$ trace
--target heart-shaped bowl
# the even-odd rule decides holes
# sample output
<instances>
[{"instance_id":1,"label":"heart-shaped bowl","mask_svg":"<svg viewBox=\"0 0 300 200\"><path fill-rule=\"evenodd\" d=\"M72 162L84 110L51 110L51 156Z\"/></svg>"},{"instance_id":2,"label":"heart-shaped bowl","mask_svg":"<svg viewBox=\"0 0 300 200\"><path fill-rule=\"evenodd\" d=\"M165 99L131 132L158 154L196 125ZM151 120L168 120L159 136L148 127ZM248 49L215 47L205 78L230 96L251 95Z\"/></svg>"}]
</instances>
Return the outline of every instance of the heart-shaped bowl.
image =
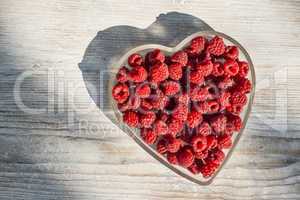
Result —
<instances>
[{"instance_id":1,"label":"heart-shaped bowl","mask_svg":"<svg viewBox=\"0 0 300 200\"><path fill-rule=\"evenodd\" d=\"M249 55L243 46L235 40L226 34L214 31L201 31L190 35L182 41L175 47L169 47L157 44L147 44L134 48L130 50L124 55L121 58L118 62L112 64L109 69L110 75L108 86L108 91L112 91L113 86L116 84L115 76L121 66L127 66L127 61L129 56L134 53L138 53L144 56L148 52L153 50L157 48L164 52L166 56L169 55L184 48L194 38L198 36L203 36L210 39L215 36L221 37L226 45L234 45L238 47L240 52L239 57L240 60L244 60L248 62L250 70L247 77L252 83L252 88L251 92L247 94L248 100L247 104L244 109L240 116L243 122L243 126L240 131L232 136L233 142L232 147L224 152L226 157L218 169L212 176L208 178L204 178L200 175L193 174L185 168L175 165L170 164L165 157L157 152L154 146L146 144L141 138L139 133L139 129L130 127L122 121L122 113L118 109L117 105L111 95L108 97L112 114L110 118L115 125L116 125L135 141L139 145L148 153L162 164L170 169L179 175L191 181L200 185L209 185L215 178L220 171L221 171L225 164L231 156L238 142L244 131L251 109L254 97L255 91L255 73L253 64Z\"/></svg>"}]
</instances>

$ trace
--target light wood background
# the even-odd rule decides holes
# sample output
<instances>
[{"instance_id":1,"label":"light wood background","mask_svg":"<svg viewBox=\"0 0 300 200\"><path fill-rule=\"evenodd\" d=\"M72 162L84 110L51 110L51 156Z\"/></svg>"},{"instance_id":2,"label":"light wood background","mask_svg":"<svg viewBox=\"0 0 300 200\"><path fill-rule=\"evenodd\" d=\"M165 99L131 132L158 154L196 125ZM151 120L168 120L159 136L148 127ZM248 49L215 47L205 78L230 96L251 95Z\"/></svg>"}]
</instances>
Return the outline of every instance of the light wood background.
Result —
<instances>
[{"instance_id":1,"label":"light wood background","mask_svg":"<svg viewBox=\"0 0 300 200\"><path fill-rule=\"evenodd\" d=\"M276 199L300 199L300 31L300 0L256 0L250 1L228 0L224 1L168 0L136 1L56 0L52 1L34 0L1 0L0 5L0 200L47 199L127 199L131 200L150 199L156 200L169 199L214 199L218 200L229 199L239 200ZM149 26L159 14L176 11L193 15L202 19L216 30L226 33L241 42L249 52L254 62L257 76L257 92L252 114L243 137L231 159L212 185L204 187L189 182L177 176L148 155L124 133L111 124L90 98L78 64L82 61L86 48L99 31L118 25L129 25L144 29Z\"/></svg>"}]
</instances>

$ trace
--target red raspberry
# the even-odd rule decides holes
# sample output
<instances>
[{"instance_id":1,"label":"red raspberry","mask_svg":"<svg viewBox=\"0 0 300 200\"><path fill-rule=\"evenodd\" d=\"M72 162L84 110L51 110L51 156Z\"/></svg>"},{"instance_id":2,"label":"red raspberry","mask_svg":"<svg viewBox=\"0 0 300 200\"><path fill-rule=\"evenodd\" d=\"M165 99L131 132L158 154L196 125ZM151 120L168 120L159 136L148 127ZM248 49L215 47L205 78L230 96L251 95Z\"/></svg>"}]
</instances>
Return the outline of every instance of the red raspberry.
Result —
<instances>
[{"instance_id":1,"label":"red raspberry","mask_svg":"<svg viewBox=\"0 0 300 200\"><path fill-rule=\"evenodd\" d=\"M141 101L139 97L137 96L131 95L133 96L130 96L127 102L127 103L129 107L129 109L130 109L134 110L139 108L140 106Z\"/></svg>"},{"instance_id":2,"label":"red raspberry","mask_svg":"<svg viewBox=\"0 0 300 200\"><path fill-rule=\"evenodd\" d=\"M232 125L233 131L240 131L243 125L242 120L239 116L233 115L229 115L227 116L228 122L229 123Z\"/></svg>"},{"instance_id":3,"label":"red raspberry","mask_svg":"<svg viewBox=\"0 0 300 200\"><path fill-rule=\"evenodd\" d=\"M239 61L238 63L239 67L239 70L238 75L241 77L246 77L248 73L249 69L249 67L248 63L243 61Z\"/></svg>"},{"instance_id":4,"label":"red raspberry","mask_svg":"<svg viewBox=\"0 0 300 200\"><path fill-rule=\"evenodd\" d=\"M129 79L128 75L129 71L124 65L123 67L121 67L116 75L116 78L118 82L124 83L129 80Z\"/></svg>"},{"instance_id":5,"label":"red raspberry","mask_svg":"<svg viewBox=\"0 0 300 200\"><path fill-rule=\"evenodd\" d=\"M182 75L182 68L181 64L177 63L173 63L169 65L168 69L169 73L169 77L174 80L178 80L181 79Z\"/></svg>"},{"instance_id":6,"label":"red raspberry","mask_svg":"<svg viewBox=\"0 0 300 200\"><path fill-rule=\"evenodd\" d=\"M219 149L215 149L212 151L211 152L208 159L206 160L211 160L209 161L218 165L220 165L223 161L225 157L225 155L223 151Z\"/></svg>"},{"instance_id":7,"label":"red raspberry","mask_svg":"<svg viewBox=\"0 0 300 200\"><path fill-rule=\"evenodd\" d=\"M208 45L207 47L207 51L213 55L219 56L223 54L225 51L225 45L222 38L221 38L217 36L216 36L210 40Z\"/></svg>"},{"instance_id":8,"label":"red raspberry","mask_svg":"<svg viewBox=\"0 0 300 200\"><path fill-rule=\"evenodd\" d=\"M232 143L231 136L226 134L224 134L222 135L217 138L218 147L221 149L227 149L231 147L232 145Z\"/></svg>"},{"instance_id":9,"label":"red raspberry","mask_svg":"<svg viewBox=\"0 0 300 200\"><path fill-rule=\"evenodd\" d=\"M189 168L188 166L188 170L192 173L195 174L199 174L200 173L200 169L196 163L193 163Z\"/></svg>"},{"instance_id":10,"label":"red raspberry","mask_svg":"<svg viewBox=\"0 0 300 200\"><path fill-rule=\"evenodd\" d=\"M230 106L230 98L231 94L228 92L221 92L220 97L219 96L218 101L220 105L220 110L224 110L226 107Z\"/></svg>"},{"instance_id":11,"label":"red raspberry","mask_svg":"<svg viewBox=\"0 0 300 200\"><path fill-rule=\"evenodd\" d=\"M177 157L175 153L167 153L167 158L168 162L174 165L177 165L178 163Z\"/></svg>"},{"instance_id":12,"label":"red raspberry","mask_svg":"<svg viewBox=\"0 0 300 200\"><path fill-rule=\"evenodd\" d=\"M224 77L223 79L218 82L218 88L222 89L224 90L229 88L233 86L234 85L234 81L230 78L228 77Z\"/></svg>"},{"instance_id":13,"label":"red raspberry","mask_svg":"<svg viewBox=\"0 0 300 200\"><path fill-rule=\"evenodd\" d=\"M215 116L210 120L210 124L212 128L216 133L220 133L224 131L226 127L227 119L225 115L221 114Z\"/></svg>"},{"instance_id":14,"label":"red raspberry","mask_svg":"<svg viewBox=\"0 0 300 200\"><path fill-rule=\"evenodd\" d=\"M168 134L169 134L175 137L179 132L181 132L184 126L184 122L183 121L172 118L168 124Z\"/></svg>"},{"instance_id":15,"label":"red raspberry","mask_svg":"<svg viewBox=\"0 0 300 200\"><path fill-rule=\"evenodd\" d=\"M163 110L167 104L168 103L168 99L163 93L163 92L158 89L157 89L153 95L151 96L150 97L152 104L152 105L154 109Z\"/></svg>"},{"instance_id":16,"label":"red raspberry","mask_svg":"<svg viewBox=\"0 0 300 200\"><path fill-rule=\"evenodd\" d=\"M179 120L184 121L187 119L188 111L188 107L186 105L182 104L178 104L175 109L174 109L172 113L172 117Z\"/></svg>"},{"instance_id":17,"label":"red raspberry","mask_svg":"<svg viewBox=\"0 0 300 200\"><path fill-rule=\"evenodd\" d=\"M140 66L136 66L136 67L132 69L129 73L130 80L137 83L142 82L146 80L148 75L146 70L145 68Z\"/></svg>"},{"instance_id":18,"label":"red raspberry","mask_svg":"<svg viewBox=\"0 0 300 200\"><path fill-rule=\"evenodd\" d=\"M156 83L166 80L168 77L169 76L168 67L166 64L162 63L158 63L156 64L150 68L150 77L151 81L155 82Z\"/></svg>"},{"instance_id":19,"label":"red raspberry","mask_svg":"<svg viewBox=\"0 0 300 200\"><path fill-rule=\"evenodd\" d=\"M191 71L189 75L190 82L196 84L200 85L204 83L204 76L201 71L195 70L195 69Z\"/></svg>"},{"instance_id":20,"label":"red raspberry","mask_svg":"<svg viewBox=\"0 0 300 200\"><path fill-rule=\"evenodd\" d=\"M226 110L231 113L237 115L239 115L243 110L243 106L241 105L231 105L227 107L226 106Z\"/></svg>"},{"instance_id":21,"label":"red raspberry","mask_svg":"<svg viewBox=\"0 0 300 200\"><path fill-rule=\"evenodd\" d=\"M162 63L165 61L165 56L161 51L160 49L154 49L153 51L148 54L148 60L150 64L154 64L159 62Z\"/></svg>"},{"instance_id":22,"label":"red raspberry","mask_svg":"<svg viewBox=\"0 0 300 200\"><path fill-rule=\"evenodd\" d=\"M149 85L147 84L142 84L144 83L137 85L136 88L136 95L140 97L141 98L145 98L149 97L150 93L151 93L151 89Z\"/></svg>"},{"instance_id":23,"label":"red raspberry","mask_svg":"<svg viewBox=\"0 0 300 200\"><path fill-rule=\"evenodd\" d=\"M205 151L199 152L195 152L195 158L201 160L202 160L206 158L207 158L208 154L208 152L206 149Z\"/></svg>"},{"instance_id":24,"label":"red raspberry","mask_svg":"<svg viewBox=\"0 0 300 200\"><path fill-rule=\"evenodd\" d=\"M186 93L181 93L183 94L179 94L175 97L176 99L176 101L178 104L182 103L180 104L188 105L189 103L189 98L190 98L188 94Z\"/></svg>"},{"instance_id":25,"label":"red raspberry","mask_svg":"<svg viewBox=\"0 0 300 200\"><path fill-rule=\"evenodd\" d=\"M213 101L208 101L207 103L208 109L208 113L210 113L210 114L218 112L220 107L219 103L217 101L211 100Z\"/></svg>"},{"instance_id":26,"label":"red raspberry","mask_svg":"<svg viewBox=\"0 0 300 200\"><path fill-rule=\"evenodd\" d=\"M206 39L204 38L205 37L199 36L195 38L191 41L189 48L192 50L193 53L198 54L203 50L204 50L205 46Z\"/></svg>"},{"instance_id":27,"label":"red raspberry","mask_svg":"<svg viewBox=\"0 0 300 200\"><path fill-rule=\"evenodd\" d=\"M227 58L234 60L235 60L237 59L239 55L239 51L237 47L235 46L227 46L225 52L224 56Z\"/></svg>"},{"instance_id":28,"label":"red raspberry","mask_svg":"<svg viewBox=\"0 0 300 200\"><path fill-rule=\"evenodd\" d=\"M159 140L156 146L156 148L157 152L161 154L165 154L167 152L166 141L164 139L160 139L162 140Z\"/></svg>"},{"instance_id":29,"label":"red raspberry","mask_svg":"<svg viewBox=\"0 0 300 200\"><path fill-rule=\"evenodd\" d=\"M224 64L223 66L224 68L225 75L230 76L234 76L238 74L239 70L239 66L237 62L233 60L229 59L227 59Z\"/></svg>"},{"instance_id":30,"label":"red raspberry","mask_svg":"<svg viewBox=\"0 0 300 200\"><path fill-rule=\"evenodd\" d=\"M222 63L218 62L214 62L216 63L213 63L213 69L211 74L214 76L218 77L223 75L224 73L224 72L223 68Z\"/></svg>"},{"instance_id":31,"label":"red raspberry","mask_svg":"<svg viewBox=\"0 0 300 200\"><path fill-rule=\"evenodd\" d=\"M207 140L205 136L198 135L194 135L196 136L193 136L191 140L191 144L193 148L194 152L200 152L204 151L207 147Z\"/></svg>"},{"instance_id":32,"label":"red raspberry","mask_svg":"<svg viewBox=\"0 0 300 200\"><path fill-rule=\"evenodd\" d=\"M115 85L112 90L112 95L115 100L119 103L123 103L124 102L128 99L129 95L129 89L127 85L122 83L119 83Z\"/></svg>"},{"instance_id":33,"label":"red raspberry","mask_svg":"<svg viewBox=\"0 0 300 200\"><path fill-rule=\"evenodd\" d=\"M208 87L201 87L197 86L195 87L191 87L190 93L190 97L192 101L206 101L204 100L208 99L209 95Z\"/></svg>"},{"instance_id":34,"label":"red raspberry","mask_svg":"<svg viewBox=\"0 0 300 200\"><path fill-rule=\"evenodd\" d=\"M212 132L211 128L209 124L210 123L204 122L199 126L198 126L196 130L196 134L199 135L206 136L211 134Z\"/></svg>"},{"instance_id":35,"label":"red raspberry","mask_svg":"<svg viewBox=\"0 0 300 200\"><path fill-rule=\"evenodd\" d=\"M232 105L242 105L242 106L246 105L247 101L247 96L243 93L237 91L237 92L232 93L230 99L231 106Z\"/></svg>"},{"instance_id":36,"label":"red raspberry","mask_svg":"<svg viewBox=\"0 0 300 200\"><path fill-rule=\"evenodd\" d=\"M159 135L163 135L167 134L168 130L168 127L166 123L165 122L161 120L158 120L154 122L153 127L154 131Z\"/></svg>"},{"instance_id":37,"label":"red raspberry","mask_svg":"<svg viewBox=\"0 0 300 200\"><path fill-rule=\"evenodd\" d=\"M170 135L166 135L164 138L166 142L166 146L168 150L168 152L172 153L176 153L180 148L181 146L181 141Z\"/></svg>"},{"instance_id":38,"label":"red raspberry","mask_svg":"<svg viewBox=\"0 0 300 200\"><path fill-rule=\"evenodd\" d=\"M154 129L144 128L142 129L141 130L141 138L148 144L154 144L157 138L157 134L152 130Z\"/></svg>"},{"instance_id":39,"label":"red raspberry","mask_svg":"<svg viewBox=\"0 0 300 200\"><path fill-rule=\"evenodd\" d=\"M209 150L215 148L217 145L217 140L215 136L213 135L209 135L206 137L207 141L207 150Z\"/></svg>"},{"instance_id":40,"label":"red raspberry","mask_svg":"<svg viewBox=\"0 0 300 200\"><path fill-rule=\"evenodd\" d=\"M125 112L125 111L130 109L128 103L126 102L124 103L119 103L117 104L118 110L122 111L120 112Z\"/></svg>"},{"instance_id":41,"label":"red raspberry","mask_svg":"<svg viewBox=\"0 0 300 200\"><path fill-rule=\"evenodd\" d=\"M175 63L179 63L183 66L185 66L187 64L188 60L188 56L186 52L182 51L177 51L179 52L174 53L171 58L171 61Z\"/></svg>"},{"instance_id":42,"label":"red raspberry","mask_svg":"<svg viewBox=\"0 0 300 200\"><path fill-rule=\"evenodd\" d=\"M142 56L136 53L135 53L131 55L130 55L128 59L128 63L131 67L140 66L141 66L141 65L143 61L143 60Z\"/></svg>"},{"instance_id":43,"label":"red raspberry","mask_svg":"<svg viewBox=\"0 0 300 200\"><path fill-rule=\"evenodd\" d=\"M236 80L236 85L235 89L234 87L235 91L239 91L245 93L249 93L251 91L252 87L251 81L249 79L242 77L239 78L234 80Z\"/></svg>"},{"instance_id":44,"label":"red raspberry","mask_svg":"<svg viewBox=\"0 0 300 200\"><path fill-rule=\"evenodd\" d=\"M145 114L141 114L139 118L141 127L144 127L149 128L154 122L156 118L156 116L154 112L150 111L146 112Z\"/></svg>"},{"instance_id":45,"label":"red raspberry","mask_svg":"<svg viewBox=\"0 0 300 200\"><path fill-rule=\"evenodd\" d=\"M198 71L205 77L210 75L212 73L213 69L213 65L211 61L208 61L200 63L195 66Z\"/></svg>"},{"instance_id":46,"label":"red raspberry","mask_svg":"<svg viewBox=\"0 0 300 200\"><path fill-rule=\"evenodd\" d=\"M179 165L180 165L186 168L191 166L193 164L194 160L194 155L193 151L191 147L186 146L184 147L180 150L178 151L177 156L178 161Z\"/></svg>"},{"instance_id":47,"label":"red raspberry","mask_svg":"<svg viewBox=\"0 0 300 200\"><path fill-rule=\"evenodd\" d=\"M168 96L172 96L179 92L181 88L180 89L180 84L178 82L172 81L167 81L163 83L162 82L162 86L164 94Z\"/></svg>"},{"instance_id":48,"label":"red raspberry","mask_svg":"<svg viewBox=\"0 0 300 200\"><path fill-rule=\"evenodd\" d=\"M196 111L197 110L192 110L192 111L188 113L187 120L187 125L192 128L194 128L200 124L202 122L203 118L201 113Z\"/></svg>"},{"instance_id":49,"label":"red raspberry","mask_svg":"<svg viewBox=\"0 0 300 200\"><path fill-rule=\"evenodd\" d=\"M200 172L201 172L204 178L207 178L212 176L218 167L219 166L214 163L210 162L209 162L207 163L206 164L201 166L200 168Z\"/></svg>"},{"instance_id":50,"label":"red raspberry","mask_svg":"<svg viewBox=\"0 0 300 200\"><path fill-rule=\"evenodd\" d=\"M139 118L137 113L133 111L126 111L123 116L123 120L128 126L133 127L137 127L139 122Z\"/></svg>"},{"instance_id":51,"label":"red raspberry","mask_svg":"<svg viewBox=\"0 0 300 200\"><path fill-rule=\"evenodd\" d=\"M208 113L210 108L209 107L207 102L205 100L204 102L200 102L196 104L195 105L195 109L199 112L203 114L207 114Z\"/></svg>"},{"instance_id":52,"label":"red raspberry","mask_svg":"<svg viewBox=\"0 0 300 200\"><path fill-rule=\"evenodd\" d=\"M151 110L153 108L152 104L149 99L141 99L141 103L140 106L142 107L140 107L143 112Z\"/></svg>"}]
</instances>

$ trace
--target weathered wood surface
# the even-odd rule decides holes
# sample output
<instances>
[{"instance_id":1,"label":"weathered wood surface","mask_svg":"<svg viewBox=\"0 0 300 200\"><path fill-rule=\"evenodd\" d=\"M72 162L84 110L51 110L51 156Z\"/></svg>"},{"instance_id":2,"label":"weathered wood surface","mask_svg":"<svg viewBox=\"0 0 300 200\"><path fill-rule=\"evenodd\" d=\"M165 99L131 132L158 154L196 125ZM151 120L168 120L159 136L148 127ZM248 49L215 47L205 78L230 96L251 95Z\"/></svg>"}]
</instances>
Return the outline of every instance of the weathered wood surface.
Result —
<instances>
[{"instance_id":1,"label":"weathered wood surface","mask_svg":"<svg viewBox=\"0 0 300 200\"><path fill-rule=\"evenodd\" d=\"M235 0L202 2L198 1L96 1L92 0L78 1L28 1L14 0L0 2L0 199L147 199L273 199L300 199L300 79L300 1L293 0L283 1L241 1ZM213 184L207 187L201 187L180 178L149 156L125 134L114 127L92 101L87 90L78 64L82 61L86 48L99 31L118 25L128 25L144 28L150 25L160 13L165 13L172 10L191 14L204 20L216 30L227 33L239 41L247 48L255 64L257 77L257 92L252 114L245 133L235 153ZM15 94L19 94L23 103L34 110L24 110ZM15 86L25 74L29 76L22 82L20 93Z\"/></svg>"}]
</instances>

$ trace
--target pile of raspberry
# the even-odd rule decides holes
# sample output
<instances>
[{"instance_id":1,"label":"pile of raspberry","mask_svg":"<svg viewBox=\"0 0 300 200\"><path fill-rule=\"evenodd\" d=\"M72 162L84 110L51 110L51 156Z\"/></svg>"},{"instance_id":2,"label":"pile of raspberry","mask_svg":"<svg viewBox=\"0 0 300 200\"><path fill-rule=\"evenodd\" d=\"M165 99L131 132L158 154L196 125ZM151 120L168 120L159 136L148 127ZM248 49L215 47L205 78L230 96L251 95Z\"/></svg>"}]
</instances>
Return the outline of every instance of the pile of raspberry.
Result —
<instances>
[{"instance_id":1,"label":"pile of raspberry","mask_svg":"<svg viewBox=\"0 0 300 200\"><path fill-rule=\"evenodd\" d=\"M164 155L169 163L182 166L195 174L201 173L205 178L212 176L225 158L224 149L229 149L232 145L232 139L233 133L238 133L243 126L240 114L247 103L247 94L251 91L252 85L247 76L250 67L247 62L239 60L239 49L235 46L225 46L223 39L217 36L210 39L200 36L191 40L189 44L181 50L169 56L164 54L160 49L154 49L143 56L137 53L132 54L128 59L128 65L120 68L116 76L116 84L112 90L112 95L123 115L123 122L129 126L139 129L141 138L148 144L157 149L158 153Z\"/></svg>"}]
</instances>

